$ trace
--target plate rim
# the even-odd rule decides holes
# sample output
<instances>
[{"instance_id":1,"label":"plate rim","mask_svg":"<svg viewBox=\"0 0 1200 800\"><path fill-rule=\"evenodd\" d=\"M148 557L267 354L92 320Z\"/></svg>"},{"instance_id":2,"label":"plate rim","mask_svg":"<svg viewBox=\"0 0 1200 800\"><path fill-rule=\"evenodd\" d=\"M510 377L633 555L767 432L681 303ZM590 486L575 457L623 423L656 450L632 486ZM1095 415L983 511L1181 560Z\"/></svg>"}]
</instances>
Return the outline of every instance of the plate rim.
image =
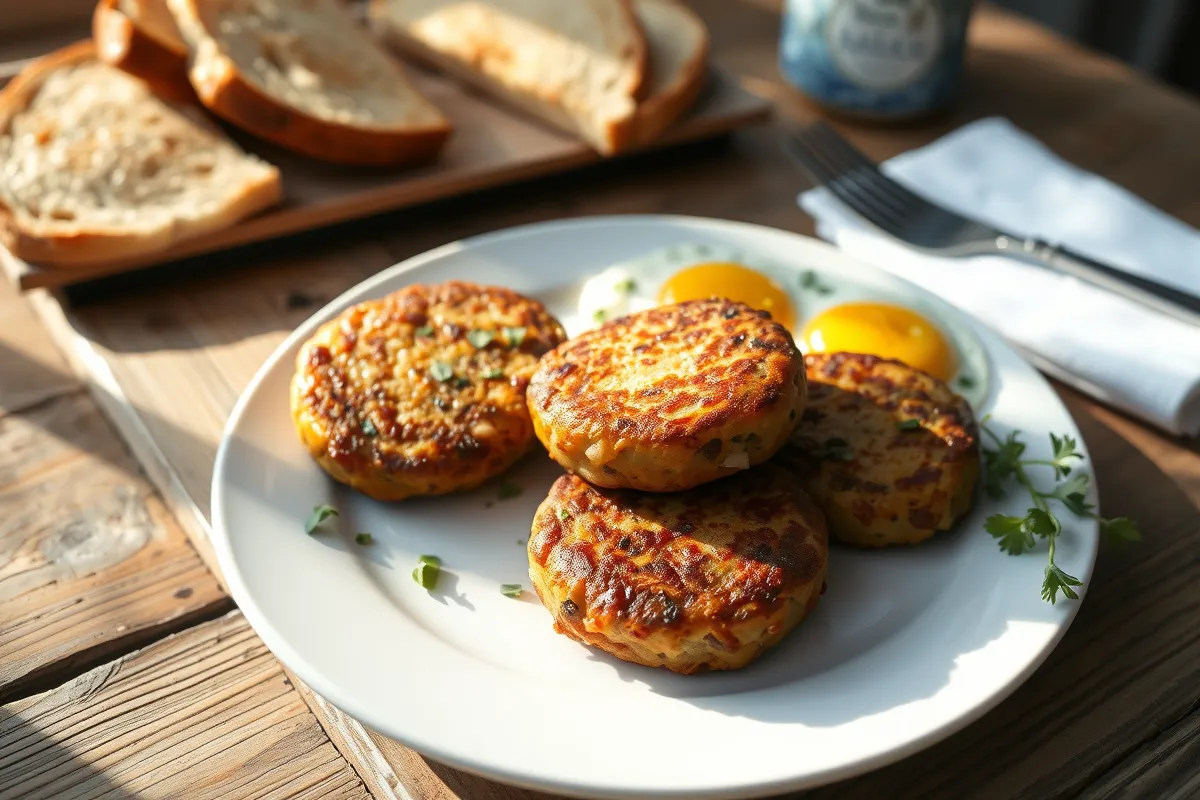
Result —
<instances>
[{"instance_id":1,"label":"plate rim","mask_svg":"<svg viewBox=\"0 0 1200 800\"><path fill-rule=\"evenodd\" d=\"M938 296L901 277L856 258L818 238L767 225L689 215L663 214L613 214L563 218L517 225L452 241L402 260L350 286L306 318L266 358L238 398L223 429L212 470L210 538L225 581L240 611L271 652L314 691L353 719L419 753L457 769L517 787L575 797L749 798L825 785L876 770L928 748L970 725L1000 704L1028 680L1056 648L1073 623L1093 575L1099 551L1099 525L1093 520L1078 522L1089 534L1080 556L1087 569L1078 570L1086 588L1079 600L1069 604L1065 615L1039 651L999 689L940 726L888 750L841 764L790 778L712 787L701 790L646 790L628 786L569 783L548 775L533 778L526 772L479 760L423 741L419 735L397 734L391 725L351 699L295 651L256 606L235 559L230 538L225 534L225 490L221 482L233 435L257 392L297 342L311 335L315 328L349 305L408 272L458 252L511 238L534 237L547 228L585 228L605 225L679 223L794 237L838 259L905 285L910 292L931 299L954 314L978 336L981 327L1033 371L1058 402L1078 432L1073 416L1043 375L1007 340ZM987 403L994 402L998 387L988 386ZM1088 457L1087 444L1079 434L1080 449Z\"/></svg>"}]
</instances>

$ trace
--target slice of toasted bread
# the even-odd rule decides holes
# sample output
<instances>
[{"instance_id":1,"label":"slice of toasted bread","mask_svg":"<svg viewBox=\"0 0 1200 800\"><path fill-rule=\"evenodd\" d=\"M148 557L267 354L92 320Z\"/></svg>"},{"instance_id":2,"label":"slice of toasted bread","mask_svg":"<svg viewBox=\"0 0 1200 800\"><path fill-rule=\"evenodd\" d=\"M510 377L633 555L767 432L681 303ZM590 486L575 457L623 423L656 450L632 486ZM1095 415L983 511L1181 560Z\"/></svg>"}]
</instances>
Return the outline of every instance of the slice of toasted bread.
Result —
<instances>
[{"instance_id":1,"label":"slice of toasted bread","mask_svg":"<svg viewBox=\"0 0 1200 800\"><path fill-rule=\"evenodd\" d=\"M648 43L651 79L645 99L640 103L635 114L629 119L619 136L631 146L643 146L653 141L694 104L706 82L709 39L704 22L679 0L634 0L634 7Z\"/></svg>"},{"instance_id":2,"label":"slice of toasted bread","mask_svg":"<svg viewBox=\"0 0 1200 800\"><path fill-rule=\"evenodd\" d=\"M407 81L399 64L359 28L352 17L334 0L168 0L168 5L191 52L189 77L202 103L214 113L242 129L290 149L318 159L346 164L397 165L419 162L434 157L452 132L448 119Z\"/></svg>"},{"instance_id":3,"label":"slice of toasted bread","mask_svg":"<svg viewBox=\"0 0 1200 800\"><path fill-rule=\"evenodd\" d=\"M93 14L93 39L99 59L148 83L157 93L166 98L194 103L196 98L187 77L188 51L163 0L99 0Z\"/></svg>"},{"instance_id":4,"label":"slice of toasted bread","mask_svg":"<svg viewBox=\"0 0 1200 800\"><path fill-rule=\"evenodd\" d=\"M432 64L463 81L569 132L578 134L600 152L610 154L625 149L628 122L635 113L637 100L647 81L646 46L630 0L384 0L371 0L370 17L386 38L405 54Z\"/></svg>"},{"instance_id":5,"label":"slice of toasted bread","mask_svg":"<svg viewBox=\"0 0 1200 800\"><path fill-rule=\"evenodd\" d=\"M157 97L145 83L97 60L92 42L80 42L34 62L0 92L0 240L15 256L46 266L64 266L113 261L166 248L180 240L219 229L277 202L281 196L280 175L274 167L243 152L209 124L198 107L192 109L196 118Z\"/></svg>"}]
</instances>

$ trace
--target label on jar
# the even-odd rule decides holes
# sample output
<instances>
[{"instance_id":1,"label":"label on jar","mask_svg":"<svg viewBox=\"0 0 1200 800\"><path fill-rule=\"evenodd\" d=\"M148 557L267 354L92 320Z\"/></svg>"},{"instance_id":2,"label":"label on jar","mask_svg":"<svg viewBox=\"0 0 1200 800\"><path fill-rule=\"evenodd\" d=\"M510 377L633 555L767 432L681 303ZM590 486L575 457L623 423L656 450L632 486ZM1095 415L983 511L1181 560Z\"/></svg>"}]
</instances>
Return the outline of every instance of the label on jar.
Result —
<instances>
[{"instance_id":1,"label":"label on jar","mask_svg":"<svg viewBox=\"0 0 1200 800\"><path fill-rule=\"evenodd\" d=\"M973 0L786 0L780 44L780 67L788 81L822 104L877 117L905 117L943 107L954 97L960 84L965 37Z\"/></svg>"},{"instance_id":2,"label":"label on jar","mask_svg":"<svg viewBox=\"0 0 1200 800\"><path fill-rule=\"evenodd\" d=\"M832 9L826 28L826 35L829 52L839 71L856 84L875 89L890 89L903 87L913 82L932 66L942 47L943 21L938 9L928 2L898 2L894 0L844 0Z\"/></svg>"}]
</instances>

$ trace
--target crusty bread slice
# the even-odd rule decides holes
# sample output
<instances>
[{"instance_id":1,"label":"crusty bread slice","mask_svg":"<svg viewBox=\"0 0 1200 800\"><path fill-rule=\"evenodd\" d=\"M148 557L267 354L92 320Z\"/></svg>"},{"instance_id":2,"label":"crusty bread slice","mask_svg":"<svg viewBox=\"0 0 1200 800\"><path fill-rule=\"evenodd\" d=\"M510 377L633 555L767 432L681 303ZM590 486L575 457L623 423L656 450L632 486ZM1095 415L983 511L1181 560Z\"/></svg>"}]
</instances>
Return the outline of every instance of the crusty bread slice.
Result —
<instances>
[{"instance_id":1,"label":"crusty bread slice","mask_svg":"<svg viewBox=\"0 0 1200 800\"><path fill-rule=\"evenodd\" d=\"M653 141L694 104L706 82L709 39L705 24L693 11L677 0L634 0L634 7L648 43L651 79L646 98L640 103L635 114L627 122L618 137L632 146L643 146Z\"/></svg>"},{"instance_id":2,"label":"crusty bread slice","mask_svg":"<svg viewBox=\"0 0 1200 800\"><path fill-rule=\"evenodd\" d=\"M194 103L196 98L187 77L188 51L163 0L99 0L93 14L93 39L99 59L147 82L157 93L166 98Z\"/></svg>"},{"instance_id":3,"label":"crusty bread slice","mask_svg":"<svg viewBox=\"0 0 1200 800\"><path fill-rule=\"evenodd\" d=\"M180 240L231 225L239 219L276 203L281 196L280 175L274 167L243 152L206 122L199 108L193 108L197 120L154 95L145 83L97 60L92 42L80 42L34 62L0 92L0 240L15 256L46 266L64 266L106 262L166 248Z\"/></svg>"},{"instance_id":4,"label":"crusty bread slice","mask_svg":"<svg viewBox=\"0 0 1200 800\"><path fill-rule=\"evenodd\" d=\"M459 79L563 129L580 135L601 153L611 154L627 147L623 134L647 79L646 44L629 0L371 0L369 14L374 24L390 42L407 55L431 63Z\"/></svg>"},{"instance_id":5,"label":"crusty bread slice","mask_svg":"<svg viewBox=\"0 0 1200 800\"><path fill-rule=\"evenodd\" d=\"M203 104L220 117L249 132L293 150L323 160L348 164L399 165L433 158L452 132L448 119L407 81L399 64L360 29L348 12L334 0L168 0L168 5L191 52L189 78Z\"/></svg>"}]
</instances>

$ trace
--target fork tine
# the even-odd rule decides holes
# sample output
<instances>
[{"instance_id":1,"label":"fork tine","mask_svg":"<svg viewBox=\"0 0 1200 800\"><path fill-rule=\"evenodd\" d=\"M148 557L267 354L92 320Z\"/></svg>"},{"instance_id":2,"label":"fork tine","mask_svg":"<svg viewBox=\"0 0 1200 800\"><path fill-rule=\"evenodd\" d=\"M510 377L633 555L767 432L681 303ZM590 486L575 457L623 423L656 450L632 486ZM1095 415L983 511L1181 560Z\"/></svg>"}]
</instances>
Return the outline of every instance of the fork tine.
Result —
<instances>
[{"instance_id":1,"label":"fork tine","mask_svg":"<svg viewBox=\"0 0 1200 800\"><path fill-rule=\"evenodd\" d=\"M816 140L812 146L820 150L825 161L834 169L851 176L856 183L877 202L897 213L905 213L913 204L907 198L895 190L895 185L880 174L873 164L849 157L840 149L836 140L819 135L812 137Z\"/></svg>"},{"instance_id":2,"label":"fork tine","mask_svg":"<svg viewBox=\"0 0 1200 800\"><path fill-rule=\"evenodd\" d=\"M861 170L847 170L845 165L832 160L822 148L813 145L808 137L803 132L794 136L798 146L793 151L802 164L806 164L814 177L836 197L859 215L864 217L895 236L903 221L903 211L888 203L883 203L854 173Z\"/></svg>"},{"instance_id":3,"label":"fork tine","mask_svg":"<svg viewBox=\"0 0 1200 800\"><path fill-rule=\"evenodd\" d=\"M879 166L845 138L840 135L829 125L820 122L813 126L813 138L820 143L832 160L846 164L848 169L857 168L863 170L863 175L872 181L872 187L902 207L916 206L921 207L930 206L927 201L898 182L883 173Z\"/></svg>"}]
</instances>

